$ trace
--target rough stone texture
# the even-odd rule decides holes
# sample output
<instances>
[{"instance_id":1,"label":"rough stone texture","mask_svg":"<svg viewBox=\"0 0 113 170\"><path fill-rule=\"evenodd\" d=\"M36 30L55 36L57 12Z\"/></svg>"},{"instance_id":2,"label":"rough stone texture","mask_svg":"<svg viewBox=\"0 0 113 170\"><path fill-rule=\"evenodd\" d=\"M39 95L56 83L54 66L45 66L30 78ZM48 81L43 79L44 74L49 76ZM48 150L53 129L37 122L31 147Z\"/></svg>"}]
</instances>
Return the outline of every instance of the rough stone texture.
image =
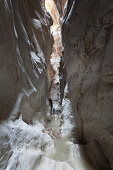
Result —
<instances>
[{"instance_id":1,"label":"rough stone texture","mask_svg":"<svg viewBox=\"0 0 113 170\"><path fill-rule=\"evenodd\" d=\"M60 17L62 17L64 6L66 2L66 0L54 0L55 3L57 8L60 15ZM46 2L50 2L50 7L53 2L54 1L49 0L42 0L42 1L45 7Z\"/></svg>"},{"instance_id":2,"label":"rough stone texture","mask_svg":"<svg viewBox=\"0 0 113 170\"><path fill-rule=\"evenodd\" d=\"M60 101L62 105L62 101L64 97L64 90L66 85L67 79L66 81L67 73L65 64L64 59L65 58L61 57L59 70L59 74L60 86Z\"/></svg>"},{"instance_id":3,"label":"rough stone texture","mask_svg":"<svg viewBox=\"0 0 113 170\"><path fill-rule=\"evenodd\" d=\"M73 112L75 116L76 124L76 135L78 139L85 143L89 143L95 141L99 142L102 149L113 170L113 106L113 46L112 48L113 42L113 2L112 0L106 1L108 0L68 0L68 5L65 13L62 30L63 34L64 56L67 72L67 76L69 89L69 93L72 105Z\"/></svg>"},{"instance_id":4,"label":"rough stone texture","mask_svg":"<svg viewBox=\"0 0 113 170\"><path fill-rule=\"evenodd\" d=\"M46 111L46 99L48 95L48 88L47 68L50 64L49 55L50 57L53 41L52 35L50 33L50 27L53 23L51 18L47 11L43 8L41 0L20 0L22 1L17 0L13 1L7 0L1 0L0 3L0 120L7 119L9 115L12 111L14 112L18 112L22 113L24 120L28 122L32 119L33 115L39 112L43 115ZM17 106L20 105L20 107Z\"/></svg>"},{"instance_id":5,"label":"rough stone texture","mask_svg":"<svg viewBox=\"0 0 113 170\"><path fill-rule=\"evenodd\" d=\"M1 127L0 136L0 168L1 170L5 170L7 165L7 163L12 154L13 153L11 149L10 138L7 132L7 129L5 132Z\"/></svg>"},{"instance_id":6,"label":"rough stone texture","mask_svg":"<svg viewBox=\"0 0 113 170\"><path fill-rule=\"evenodd\" d=\"M24 169L30 170L35 169L34 166L36 166L38 167L41 156L43 155L42 152L45 151L45 152L52 149L54 145L53 141L49 135L43 133L42 131L44 128L44 126L43 126L37 122L37 124L35 125L30 125L26 123L23 121L21 115L20 118L17 120L13 122L14 121L9 121L5 122L2 124L0 124L0 170L26 170Z\"/></svg>"},{"instance_id":7,"label":"rough stone texture","mask_svg":"<svg viewBox=\"0 0 113 170\"><path fill-rule=\"evenodd\" d=\"M58 6L57 5L55 1L51 0L45 0L45 2L43 2L45 7L48 11L52 17L53 21L53 25L51 27L51 32L53 36L54 40L53 48L52 49L52 53L50 57L51 59L51 65L53 69L52 72L54 74L49 74L52 79L51 80L50 95L51 100L52 98L53 103L53 107L55 107L55 109L58 105L59 107L60 96L60 92L59 83L60 85L59 78L59 71L60 61L62 54L62 46L61 31L60 18L61 18L59 10L60 7ZM61 3L60 1L59 3ZM62 8L62 5L61 6ZM50 70L51 72L51 69Z\"/></svg>"},{"instance_id":8,"label":"rough stone texture","mask_svg":"<svg viewBox=\"0 0 113 170\"><path fill-rule=\"evenodd\" d=\"M62 103L62 100L64 96L64 89L66 82L66 71L64 63L64 60L62 56L63 49L62 46L62 38L61 31L62 19L61 17L63 16L64 6L66 4L66 0L43 0L43 4L45 7L49 12L52 17L53 21L53 25L51 27L51 31L54 38L54 43L51 56L51 64L52 64L48 71L49 73L49 77L51 82L50 93L50 99L51 97L53 101L59 100L60 103Z\"/></svg>"},{"instance_id":9,"label":"rough stone texture","mask_svg":"<svg viewBox=\"0 0 113 170\"><path fill-rule=\"evenodd\" d=\"M66 0L54 0L58 9L60 16L62 17L63 12L65 3L66 3Z\"/></svg>"}]
</instances>

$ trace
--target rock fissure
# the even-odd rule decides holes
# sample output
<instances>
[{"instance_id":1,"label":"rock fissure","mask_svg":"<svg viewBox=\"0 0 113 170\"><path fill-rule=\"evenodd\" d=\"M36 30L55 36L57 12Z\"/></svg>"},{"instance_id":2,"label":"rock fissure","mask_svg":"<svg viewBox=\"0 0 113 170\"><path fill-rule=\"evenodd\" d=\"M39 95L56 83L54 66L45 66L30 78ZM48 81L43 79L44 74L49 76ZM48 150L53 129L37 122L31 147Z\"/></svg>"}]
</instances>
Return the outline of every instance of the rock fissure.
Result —
<instances>
[{"instance_id":1,"label":"rock fissure","mask_svg":"<svg viewBox=\"0 0 113 170\"><path fill-rule=\"evenodd\" d=\"M113 169L113 113L113 107L112 103L113 99L113 47L113 4L112 0L82 0L20 0L7 0L3 1L1 0L0 5L0 130L0 169L3 170L66 170L109 170ZM53 115L52 113L54 107L57 112Z\"/></svg>"}]
</instances>

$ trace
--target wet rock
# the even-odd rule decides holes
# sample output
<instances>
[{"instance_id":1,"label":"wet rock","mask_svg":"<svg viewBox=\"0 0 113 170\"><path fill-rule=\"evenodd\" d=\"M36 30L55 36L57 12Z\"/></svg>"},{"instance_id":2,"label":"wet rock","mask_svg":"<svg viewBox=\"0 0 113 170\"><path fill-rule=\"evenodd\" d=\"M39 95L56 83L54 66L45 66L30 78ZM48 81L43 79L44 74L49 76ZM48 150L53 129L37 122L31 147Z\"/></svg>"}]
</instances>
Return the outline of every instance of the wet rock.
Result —
<instances>
[{"instance_id":1,"label":"wet rock","mask_svg":"<svg viewBox=\"0 0 113 170\"><path fill-rule=\"evenodd\" d=\"M1 170L5 170L7 166L7 163L9 159L13 153L13 151L11 149L10 138L7 130L3 130L1 127L0 134L0 168Z\"/></svg>"},{"instance_id":2,"label":"wet rock","mask_svg":"<svg viewBox=\"0 0 113 170\"><path fill-rule=\"evenodd\" d=\"M62 169L70 170L74 170L69 164L65 162L61 162L57 161L44 157L43 158L41 161L39 167L35 170L40 170L40 169L44 170L48 170L48 166L50 170L54 170L52 169L57 170L64 170ZM45 164L45 168L44 166Z\"/></svg>"}]
</instances>

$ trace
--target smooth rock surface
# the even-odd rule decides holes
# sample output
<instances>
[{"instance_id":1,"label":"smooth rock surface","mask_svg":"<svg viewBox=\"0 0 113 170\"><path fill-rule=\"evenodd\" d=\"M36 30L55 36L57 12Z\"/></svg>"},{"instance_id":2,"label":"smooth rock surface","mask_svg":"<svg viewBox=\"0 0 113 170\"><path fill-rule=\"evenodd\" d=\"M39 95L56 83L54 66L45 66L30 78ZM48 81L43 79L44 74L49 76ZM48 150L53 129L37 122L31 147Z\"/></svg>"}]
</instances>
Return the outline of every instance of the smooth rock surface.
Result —
<instances>
[{"instance_id":1,"label":"smooth rock surface","mask_svg":"<svg viewBox=\"0 0 113 170\"><path fill-rule=\"evenodd\" d=\"M30 0L28 1L24 0L20 1L18 0L12 1L8 0L4 1L2 0L0 3L0 119L7 119L11 112L21 112L23 118L26 122L30 122L33 118L33 117L37 112L41 112L41 116L38 117L43 117L47 109L46 100L48 96L48 87L47 68L50 64L50 59L49 59L51 52L52 48L53 40L52 36L50 32L50 26L53 24L52 19L49 14L44 8L42 4L41 0ZM17 103L19 103L20 107L16 108Z\"/></svg>"},{"instance_id":2,"label":"smooth rock surface","mask_svg":"<svg viewBox=\"0 0 113 170\"><path fill-rule=\"evenodd\" d=\"M72 110L74 114L76 123L76 137L84 143L88 143L96 141L99 143L102 150L112 169L113 169L113 106L113 82L112 78L113 74L113 50L112 46L113 42L113 0L106 1L108 0L68 0L68 5L65 11L62 30L63 35L64 57L65 62L67 71L67 75L69 90L69 94L72 106Z\"/></svg>"}]
</instances>

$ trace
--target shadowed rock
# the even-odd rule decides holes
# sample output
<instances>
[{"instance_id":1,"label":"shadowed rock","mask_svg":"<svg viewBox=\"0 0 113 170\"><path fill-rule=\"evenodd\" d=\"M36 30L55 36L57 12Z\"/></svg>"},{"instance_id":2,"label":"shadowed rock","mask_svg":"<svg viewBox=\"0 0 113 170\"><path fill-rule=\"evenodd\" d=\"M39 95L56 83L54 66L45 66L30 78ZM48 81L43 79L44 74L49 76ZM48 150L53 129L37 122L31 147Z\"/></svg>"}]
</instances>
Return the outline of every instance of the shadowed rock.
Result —
<instances>
[{"instance_id":1,"label":"shadowed rock","mask_svg":"<svg viewBox=\"0 0 113 170\"><path fill-rule=\"evenodd\" d=\"M53 41L49 28L53 23L51 18L47 11L43 8L41 0L33 0L25 1L27 0L17 1L19 0L11 1L7 0L5 1L1 1L0 6L0 120L7 119L11 112L16 112L20 111L23 116L23 119L29 122L38 111L44 115L46 110L46 99L48 95L48 86L47 88L48 81L46 71L48 65L49 68L50 62L49 57L51 52ZM21 106L21 108L15 109L18 102Z\"/></svg>"}]
</instances>

